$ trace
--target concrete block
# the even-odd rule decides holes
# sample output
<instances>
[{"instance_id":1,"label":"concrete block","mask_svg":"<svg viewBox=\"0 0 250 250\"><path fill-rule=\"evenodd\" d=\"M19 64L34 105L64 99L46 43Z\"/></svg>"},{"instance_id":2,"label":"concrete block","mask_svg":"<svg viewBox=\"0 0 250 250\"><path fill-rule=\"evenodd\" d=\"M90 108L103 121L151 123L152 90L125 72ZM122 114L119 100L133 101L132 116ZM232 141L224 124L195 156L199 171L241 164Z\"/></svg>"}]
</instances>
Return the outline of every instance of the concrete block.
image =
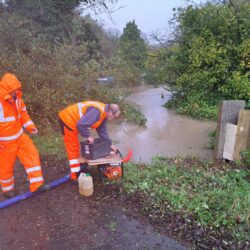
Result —
<instances>
[{"instance_id":1,"label":"concrete block","mask_svg":"<svg viewBox=\"0 0 250 250\"><path fill-rule=\"evenodd\" d=\"M224 143L223 158L229 160L231 160L232 162L234 155L235 142L237 129L237 125L232 124L228 123L227 122L226 126L225 145Z\"/></svg>"},{"instance_id":2,"label":"concrete block","mask_svg":"<svg viewBox=\"0 0 250 250\"><path fill-rule=\"evenodd\" d=\"M226 124L229 123L234 124L236 125L238 121L238 117L239 111L245 108L245 101L241 100L231 100L229 101L224 101L220 104L218 118L216 136L216 142L214 155L216 159L222 159L223 157L223 153L225 141L226 133Z\"/></svg>"},{"instance_id":3,"label":"concrete block","mask_svg":"<svg viewBox=\"0 0 250 250\"><path fill-rule=\"evenodd\" d=\"M240 152L244 150L249 149L249 144L250 120L250 110L240 110L238 118L238 123L236 135L234 151L233 158L233 160L241 160Z\"/></svg>"}]
</instances>

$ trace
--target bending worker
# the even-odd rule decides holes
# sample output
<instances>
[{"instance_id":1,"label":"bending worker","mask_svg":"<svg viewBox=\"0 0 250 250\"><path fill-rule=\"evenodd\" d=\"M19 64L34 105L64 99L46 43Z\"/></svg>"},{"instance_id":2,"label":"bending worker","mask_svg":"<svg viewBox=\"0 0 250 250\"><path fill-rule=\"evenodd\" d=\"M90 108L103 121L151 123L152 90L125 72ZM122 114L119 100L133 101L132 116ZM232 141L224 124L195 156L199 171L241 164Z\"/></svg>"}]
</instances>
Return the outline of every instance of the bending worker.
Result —
<instances>
[{"instance_id":1,"label":"bending worker","mask_svg":"<svg viewBox=\"0 0 250 250\"><path fill-rule=\"evenodd\" d=\"M24 133L23 128L32 134L37 134L38 130L30 118L26 109L26 107L21 97L21 82L11 73L5 73L0 82L0 182L5 197L8 198L15 196L14 183L14 163L17 156L22 164L23 164L27 174L30 185L30 191L33 192L44 189L44 181L38 152L32 141L27 134Z\"/></svg>"},{"instance_id":2,"label":"bending worker","mask_svg":"<svg viewBox=\"0 0 250 250\"><path fill-rule=\"evenodd\" d=\"M71 180L77 180L77 174L80 170L80 164L79 160L80 154L80 144L78 138L78 134L79 134L88 140L89 143L94 143L94 138L90 134L90 128L96 129L97 132L100 138L106 139L110 139L107 130L106 124L106 120L113 120L118 118L120 114L119 106L116 104L105 104L100 102L92 101L84 101L72 105L59 112L59 119L64 137L64 142L68 157L71 173ZM115 152L116 148L112 145L111 147Z\"/></svg>"}]
</instances>

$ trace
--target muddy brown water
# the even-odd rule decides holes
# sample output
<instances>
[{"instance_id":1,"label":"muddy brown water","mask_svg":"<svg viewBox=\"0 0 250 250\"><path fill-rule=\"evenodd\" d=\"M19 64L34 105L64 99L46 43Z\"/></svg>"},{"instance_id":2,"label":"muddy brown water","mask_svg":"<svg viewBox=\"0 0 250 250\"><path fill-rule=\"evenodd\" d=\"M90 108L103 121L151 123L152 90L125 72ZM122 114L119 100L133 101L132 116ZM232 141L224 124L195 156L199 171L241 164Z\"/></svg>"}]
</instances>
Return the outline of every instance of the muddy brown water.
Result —
<instances>
[{"instance_id":1,"label":"muddy brown water","mask_svg":"<svg viewBox=\"0 0 250 250\"><path fill-rule=\"evenodd\" d=\"M150 162L152 158L157 155L172 157L179 156L196 156L203 159L208 159L213 157L213 151L209 147L209 138L208 134L216 128L216 122L208 121L202 121L190 118L186 116L176 114L175 111L164 108L162 105L170 99L173 94L162 87L157 88L142 86L135 88L133 94L127 98L127 100L140 106L147 119L146 128L141 127L124 122L118 121L117 122L108 124L109 131L114 143L125 156L129 149L133 149L133 162Z\"/></svg>"}]
</instances>

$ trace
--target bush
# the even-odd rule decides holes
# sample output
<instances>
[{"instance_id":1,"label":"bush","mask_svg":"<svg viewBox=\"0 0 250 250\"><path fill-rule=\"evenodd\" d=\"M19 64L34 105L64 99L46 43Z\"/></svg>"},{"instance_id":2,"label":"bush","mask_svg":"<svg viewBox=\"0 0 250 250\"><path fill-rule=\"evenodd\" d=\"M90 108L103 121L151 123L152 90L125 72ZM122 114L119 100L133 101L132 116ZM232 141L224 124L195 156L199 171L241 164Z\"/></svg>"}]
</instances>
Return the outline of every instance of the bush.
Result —
<instances>
[{"instance_id":1,"label":"bush","mask_svg":"<svg viewBox=\"0 0 250 250\"><path fill-rule=\"evenodd\" d=\"M242 158L243 162L246 167L250 167L250 150L245 150L241 152L240 153L240 154Z\"/></svg>"},{"instance_id":2,"label":"bush","mask_svg":"<svg viewBox=\"0 0 250 250\"><path fill-rule=\"evenodd\" d=\"M216 114L216 109L215 105L221 100L242 100L249 101L250 86L249 82L250 78L249 70L250 46L250 35L249 31L250 23L250 18L249 14L250 9L250 5L249 1L237 1L237 10L232 1L224 1L219 4L214 1L210 1L200 6L196 6L190 5L186 8L181 8L177 9L173 20L178 24L176 27L175 39L178 43L178 48L175 55L173 65L176 65L176 72L178 72L178 77L177 82L179 98L175 100L176 106L180 112L200 118L215 118Z\"/></svg>"},{"instance_id":3,"label":"bush","mask_svg":"<svg viewBox=\"0 0 250 250\"><path fill-rule=\"evenodd\" d=\"M185 98L181 97L178 95L173 96L172 100L171 100L164 105L165 107L170 108L176 108L178 113L185 114L195 118L202 119L206 119L215 120L217 119L218 111L218 106L213 104L209 104L205 98L204 99L203 94L195 93L190 93L190 95ZM182 98L182 102L180 102L180 98Z\"/></svg>"},{"instance_id":4,"label":"bush","mask_svg":"<svg viewBox=\"0 0 250 250\"><path fill-rule=\"evenodd\" d=\"M128 81L137 82L139 73L121 60L118 56L114 56L108 59L100 60L103 56L101 52L96 47L92 57L89 52L90 45L82 41L76 44L65 41L57 42L47 38L45 35L38 35L31 24L32 22L14 13L10 14L0 14L0 31L3 35L0 41L1 50L0 53L0 73L3 74L9 69L13 70L21 81L24 95L22 95L32 118L41 131L46 132L50 126L55 127L57 123L58 112L62 109L69 105L83 100L90 99L110 103L119 103L122 107L125 94L113 87L108 89L104 89L95 84L99 74L100 68L104 67L109 74L114 76L119 84L123 84ZM137 115L128 119L131 120L141 122Z\"/></svg>"}]
</instances>

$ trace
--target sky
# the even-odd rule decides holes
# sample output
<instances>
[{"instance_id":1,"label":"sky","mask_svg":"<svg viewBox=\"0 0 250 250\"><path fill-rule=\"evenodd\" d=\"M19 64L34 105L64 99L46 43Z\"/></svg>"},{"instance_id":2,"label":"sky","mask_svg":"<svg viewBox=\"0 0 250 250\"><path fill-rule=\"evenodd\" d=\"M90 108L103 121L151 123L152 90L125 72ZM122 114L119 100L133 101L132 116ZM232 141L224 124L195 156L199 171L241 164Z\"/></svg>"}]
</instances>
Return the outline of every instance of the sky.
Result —
<instances>
[{"instance_id":1,"label":"sky","mask_svg":"<svg viewBox=\"0 0 250 250\"><path fill-rule=\"evenodd\" d=\"M149 35L153 32L158 31L162 31L168 26L168 22L173 16L173 8L182 7L187 7L187 0L119 0L115 7L116 11L110 14L110 16L104 13L97 16L91 15L96 20L104 25L105 29L117 30L122 34L123 29L129 21L135 20L135 22L143 34ZM192 2L198 4L204 2L206 0L192 0Z\"/></svg>"}]
</instances>

